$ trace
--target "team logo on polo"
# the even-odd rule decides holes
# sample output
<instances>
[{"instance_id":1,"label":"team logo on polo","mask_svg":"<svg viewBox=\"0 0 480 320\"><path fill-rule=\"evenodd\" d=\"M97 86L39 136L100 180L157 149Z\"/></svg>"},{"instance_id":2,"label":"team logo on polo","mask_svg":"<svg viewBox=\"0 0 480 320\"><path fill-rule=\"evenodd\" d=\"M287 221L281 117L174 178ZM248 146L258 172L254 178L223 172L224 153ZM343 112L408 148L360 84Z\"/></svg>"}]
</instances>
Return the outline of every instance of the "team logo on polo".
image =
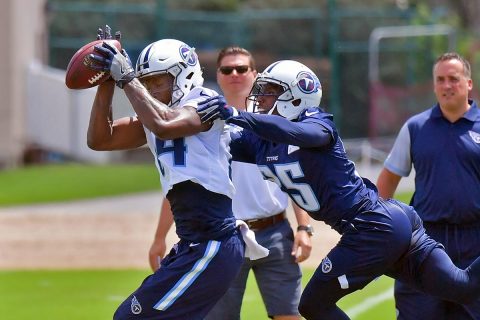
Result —
<instances>
[{"instance_id":1,"label":"team logo on polo","mask_svg":"<svg viewBox=\"0 0 480 320\"><path fill-rule=\"evenodd\" d=\"M323 273L329 273L332 269L332 263L328 257L326 257L322 260L321 265L321 269Z\"/></svg>"},{"instance_id":2,"label":"team logo on polo","mask_svg":"<svg viewBox=\"0 0 480 320\"><path fill-rule=\"evenodd\" d=\"M135 296L134 295L131 301L131 312L136 315L140 314L142 312L142 308L140 304Z\"/></svg>"},{"instance_id":3,"label":"team logo on polo","mask_svg":"<svg viewBox=\"0 0 480 320\"><path fill-rule=\"evenodd\" d=\"M196 65L198 60L197 56L195 52L195 49L190 47L186 45L182 45L179 50L182 58L188 65L192 66Z\"/></svg>"},{"instance_id":4,"label":"team logo on polo","mask_svg":"<svg viewBox=\"0 0 480 320\"><path fill-rule=\"evenodd\" d=\"M307 94L313 93L318 91L320 87L320 83L318 79L315 75L311 73L306 71L301 71L297 76L298 86L300 90L301 91Z\"/></svg>"},{"instance_id":5,"label":"team logo on polo","mask_svg":"<svg viewBox=\"0 0 480 320\"><path fill-rule=\"evenodd\" d=\"M472 139L475 143L480 144L480 134L476 132L469 130L469 134Z\"/></svg>"}]
</instances>

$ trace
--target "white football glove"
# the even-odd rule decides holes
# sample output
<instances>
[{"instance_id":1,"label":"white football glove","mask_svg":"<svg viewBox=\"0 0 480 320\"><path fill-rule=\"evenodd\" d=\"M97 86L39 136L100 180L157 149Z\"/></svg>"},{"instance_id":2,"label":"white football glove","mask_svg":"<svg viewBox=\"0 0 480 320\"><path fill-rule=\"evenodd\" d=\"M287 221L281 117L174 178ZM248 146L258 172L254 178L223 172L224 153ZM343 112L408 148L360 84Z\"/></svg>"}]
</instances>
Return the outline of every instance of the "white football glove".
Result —
<instances>
[{"instance_id":1,"label":"white football glove","mask_svg":"<svg viewBox=\"0 0 480 320\"><path fill-rule=\"evenodd\" d=\"M94 47L94 50L101 54L91 54L90 58L95 61L94 67L99 70L109 71L111 76L115 81L118 87L123 88L124 86L135 78L135 72L129 57L127 53L124 49L120 52L114 47L105 42L103 42L101 46L98 45Z\"/></svg>"}]
</instances>

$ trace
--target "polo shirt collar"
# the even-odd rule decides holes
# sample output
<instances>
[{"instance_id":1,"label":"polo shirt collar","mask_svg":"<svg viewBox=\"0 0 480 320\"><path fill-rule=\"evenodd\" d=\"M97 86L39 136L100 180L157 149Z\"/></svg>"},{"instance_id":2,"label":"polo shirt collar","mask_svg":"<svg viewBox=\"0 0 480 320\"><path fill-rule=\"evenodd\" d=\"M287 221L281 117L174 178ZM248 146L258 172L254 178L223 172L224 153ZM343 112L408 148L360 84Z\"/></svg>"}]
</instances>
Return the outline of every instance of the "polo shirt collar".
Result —
<instances>
[{"instance_id":1,"label":"polo shirt collar","mask_svg":"<svg viewBox=\"0 0 480 320\"><path fill-rule=\"evenodd\" d=\"M475 101L469 99L469 103L471 106L471 108L465 113L463 117L473 122L480 118L480 112Z\"/></svg>"},{"instance_id":2,"label":"polo shirt collar","mask_svg":"<svg viewBox=\"0 0 480 320\"><path fill-rule=\"evenodd\" d=\"M468 102L469 103L471 107L471 108L461 117L473 122L480 118L480 112L475 101L469 99ZM439 104L437 103L434 107L432 111L432 117L443 117Z\"/></svg>"}]
</instances>

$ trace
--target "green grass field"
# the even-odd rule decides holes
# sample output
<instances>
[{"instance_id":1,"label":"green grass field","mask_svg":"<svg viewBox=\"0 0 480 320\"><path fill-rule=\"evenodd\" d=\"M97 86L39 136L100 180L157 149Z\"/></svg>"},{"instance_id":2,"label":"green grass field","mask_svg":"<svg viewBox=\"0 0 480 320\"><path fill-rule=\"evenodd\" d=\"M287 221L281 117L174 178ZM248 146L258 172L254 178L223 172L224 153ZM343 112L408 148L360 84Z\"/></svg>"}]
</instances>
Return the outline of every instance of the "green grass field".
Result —
<instances>
[{"instance_id":1,"label":"green grass field","mask_svg":"<svg viewBox=\"0 0 480 320\"><path fill-rule=\"evenodd\" d=\"M98 320L111 319L115 309L139 284L149 272L145 270L57 270L55 271L0 271L0 313L2 320L29 320L33 319L58 320ZM354 319L363 320L394 319L394 309L391 294L392 280L386 277L382 277L368 286L363 290L342 299L339 304ZM242 319L268 319L252 274L250 275L242 310ZM313 270L308 269L304 271L304 284L311 277Z\"/></svg>"},{"instance_id":2,"label":"green grass field","mask_svg":"<svg viewBox=\"0 0 480 320\"><path fill-rule=\"evenodd\" d=\"M136 288L143 278L148 274L148 270L46 270L34 271L4 270L0 272L0 320L24 320L39 319L58 320L111 319L114 310L123 299ZM0 171L0 206L4 206L73 200L135 192L159 190L158 174L153 165L124 165L90 166L74 164L61 165L40 166L8 171ZM382 320L395 319L392 292L393 279L383 277L369 284L365 289L347 296L338 303L355 320ZM267 319L265 311L253 275L250 275L242 309L242 319ZM313 269L304 269L304 286L313 273ZM397 197L406 203L412 194L402 194Z\"/></svg>"},{"instance_id":3,"label":"green grass field","mask_svg":"<svg viewBox=\"0 0 480 320\"><path fill-rule=\"evenodd\" d=\"M28 204L65 201L117 195L121 194L156 190L160 190L159 176L155 164L123 165L118 164L112 165L84 165L71 163L73 164L33 166L12 170L0 171L0 206L8 206L20 204Z\"/></svg>"}]
</instances>

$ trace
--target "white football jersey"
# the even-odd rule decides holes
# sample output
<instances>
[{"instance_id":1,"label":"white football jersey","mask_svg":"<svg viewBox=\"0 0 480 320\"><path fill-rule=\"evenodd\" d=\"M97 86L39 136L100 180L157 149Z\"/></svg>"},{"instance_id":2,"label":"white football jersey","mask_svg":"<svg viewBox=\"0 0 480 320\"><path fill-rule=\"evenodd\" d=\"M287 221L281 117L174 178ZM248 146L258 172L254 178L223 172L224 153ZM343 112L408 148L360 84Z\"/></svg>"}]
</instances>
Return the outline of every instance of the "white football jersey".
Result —
<instances>
[{"instance_id":1,"label":"white football jersey","mask_svg":"<svg viewBox=\"0 0 480 320\"><path fill-rule=\"evenodd\" d=\"M238 219L246 220L263 218L272 216L286 209L288 205L288 195L282 191L276 183L264 179L262 174L256 164L247 163L232 161L231 165L232 171L232 177L233 183L236 189L236 193L233 199L232 206L234 216ZM254 112L252 100L247 106L247 112ZM235 131L244 129L230 124L230 130Z\"/></svg>"},{"instance_id":2,"label":"white football jersey","mask_svg":"<svg viewBox=\"0 0 480 320\"><path fill-rule=\"evenodd\" d=\"M207 190L233 198L235 190L230 178L230 166L229 162L231 157L229 150L230 136L223 120L215 120L210 130L186 137L173 140L160 140L148 129L144 127L148 145L155 158L156 165L160 175L162 191L165 196L174 184L190 180L201 185ZM183 107L187 105L197 109L197 103L210 97L218 95L215 91L202 87L196 87L181 100L177 108Z\"/></svg>"},{"instance_id":3,"label":"white football jersey","mask_svg":"<svg viewBox=\"0 0 480 320\"><path fill-rule=\"evenodd\" d=\"M288 204L288 195L282 191L278 185L272 181L264 180L263 176L256 164L245 163L232 161L232 178L236 189L236 193L232 203L233 212L235 217L243 220L264 218L272 216L279 213L287 208Z\"/></svg>"}]
</instances>

